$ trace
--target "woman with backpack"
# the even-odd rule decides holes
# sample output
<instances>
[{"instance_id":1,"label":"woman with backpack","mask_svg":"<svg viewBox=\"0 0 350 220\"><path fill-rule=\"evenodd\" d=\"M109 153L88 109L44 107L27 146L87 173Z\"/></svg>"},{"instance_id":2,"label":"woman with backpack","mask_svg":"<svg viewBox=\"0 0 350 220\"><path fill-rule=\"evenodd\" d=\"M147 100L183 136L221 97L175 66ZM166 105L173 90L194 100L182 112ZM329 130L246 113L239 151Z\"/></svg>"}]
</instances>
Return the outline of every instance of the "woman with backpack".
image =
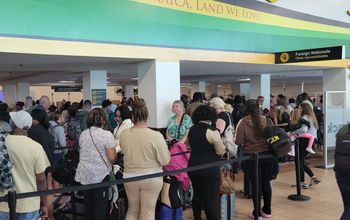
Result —
<instances>
[{"instance_id":1,"label":"woman with backpack","mask_svg":"<svg viewBox=\"0 0 350 220\"><path fill-rule=\"evenodd\" d=\"M64 158L64 155L69 151L66 149L61 149L65 147L66 147L66 139L65 130L63 126L64 122L65 122L64 118L61 113L51 113L49 117L50 117L50 122L49 120L50 126L49 131L51 135L52 135L54 140L53 159L54 164L53 165L54 167L58 165ZM57 181L53 180L53 188L56 189L60 188L60 184Z\"/></svg>"},{"instance_id":2,"label":"woman with backpack","mask_svg":"<svg viewBox=\"0 0 350 220\"><path fill-rule=\"evenodd\" d=\"M267 146L266 138L263 134L263 130L267 125L267 118L263 116L259 115L259 106L255 99L251 99L246 102L246 116L238 124L236 130L236 138L235 143L239 145L243 144L243 150L246 155L253 155L258 152L260 155L271 154ZM261 220L262 217L271 218L271 202L272 192L270 183L272 176L272 170L274 162L274 158L267 158L265 159L260 159L258 170L259 175L258 184L258 193L256 190L257 187L255 182L254 169L254 161L252 160L242 161L242 167L245 173L249 178L252 184L252 194L254 209L248 216L253 219L256 212ZM264 205L261 209L261 193L263 195ZM254 199L255 197L259 198L257 208Z\"/></svg>"}]
</instances>

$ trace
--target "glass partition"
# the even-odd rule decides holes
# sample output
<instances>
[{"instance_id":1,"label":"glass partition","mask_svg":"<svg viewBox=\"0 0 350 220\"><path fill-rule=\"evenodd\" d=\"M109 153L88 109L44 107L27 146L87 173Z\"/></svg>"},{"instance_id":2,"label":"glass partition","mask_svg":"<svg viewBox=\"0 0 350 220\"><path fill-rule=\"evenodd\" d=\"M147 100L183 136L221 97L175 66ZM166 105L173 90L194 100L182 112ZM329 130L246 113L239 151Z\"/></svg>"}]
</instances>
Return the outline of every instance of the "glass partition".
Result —
<instances>
[{"instance_id":1,"label":"glass partition","mask_svg":"<svg viewBox=\"0 0 350 220\"><path fill-rule=\"evenodd\" d=\"M343 125L349 123L350 119L350 91L326 91L324 95L325 99L324 100L324 129L323 127L324 133L324 164L325 168L332 168L334 165L334 155L336 139L335 136L336 134Z\"/></svg>"}]
</instances>

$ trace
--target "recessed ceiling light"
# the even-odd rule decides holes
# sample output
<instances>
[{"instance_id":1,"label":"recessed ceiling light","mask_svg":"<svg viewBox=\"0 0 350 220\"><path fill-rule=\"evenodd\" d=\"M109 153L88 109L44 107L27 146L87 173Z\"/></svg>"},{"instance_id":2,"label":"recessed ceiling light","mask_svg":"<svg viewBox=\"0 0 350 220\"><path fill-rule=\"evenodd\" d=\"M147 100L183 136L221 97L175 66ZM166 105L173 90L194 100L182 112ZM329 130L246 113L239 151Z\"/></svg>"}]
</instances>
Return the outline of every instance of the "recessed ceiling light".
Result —
<instances>
[{"instance_id":1,"label":"recessed ceiling light","mask_svg":"<svg viewBox=\"0 0 350 220\"><path fill-rule=\"evenodd\" d=\"M239 79L236 81L250 81L250 78L241 78L243 79Z\"/></svg>"},{"instance_id":2,"label":"recessed ceiling light","mask_svg":"<svg viewBox=\"0 0 350 220\"><path fill-rule=\"evenodd\" d=\"M63 81L59 81L59 83L74 83L76 81L69 81L61 80Z\"/></svg>"},{"instance_id":3,"label":"recessed ceiling light","mask_svg":"<svg viewBox=\"0 0 350 220\"><path fill-rule=\"evenodd\" d=\"M138 80L138 78L136 77L132 78L130 79L132 80Z\"/></svg>"}]
</instances>

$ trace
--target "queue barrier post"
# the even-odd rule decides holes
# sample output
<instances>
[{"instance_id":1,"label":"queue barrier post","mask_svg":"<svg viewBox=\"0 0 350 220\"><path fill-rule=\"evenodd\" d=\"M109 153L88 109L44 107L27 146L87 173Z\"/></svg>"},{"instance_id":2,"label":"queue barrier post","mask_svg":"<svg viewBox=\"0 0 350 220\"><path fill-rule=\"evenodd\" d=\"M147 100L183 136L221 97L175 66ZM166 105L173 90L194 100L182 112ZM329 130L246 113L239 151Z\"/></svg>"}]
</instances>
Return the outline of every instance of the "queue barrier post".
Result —
<instances>
[{"instance_id":1,"label":"queue barrier post","mask_svg":"<svg viewBox=\"0 0 350 220\"><path fill-rule=\"evenodd\" d=\"M297 194L293 194L288 196L288 199L295 201L305 201L310 200L310 197L305 195L302 195L301 193L300 172L300 158L299 141L297 137L294 143L295 152L295 156L294 160L295 162L296 178L296 182Z\"/></svg>"},{"instance_id":2,"label":"queue barrier post","mask_svg":"<svg viewBox=\"0 0 350 220\"><path fill-rule=\"evenodd\" d=\"M255 212L254 213L254 220L258 220L259 217L258 212L259 214L258 208L259 210L259 202L260 196L258 192L259 192L259 183L258 185L259 177L259 155L260 154L256 153L253 155L254 167L254 174L255 190L256 192L254 198L254 207Z\"/></svg>"},{"instance_id":3,"label":"queue barrier post","mask_svg":"<svg viewBox=\"0 0 350 220\"><path fill-rule=\"evenodd\" d=\"M7 195L9 211L10 220L16 220L16 206L17 194L15 190L10 190L12 191L9 191Z\"/></svg>"}]
</instances>

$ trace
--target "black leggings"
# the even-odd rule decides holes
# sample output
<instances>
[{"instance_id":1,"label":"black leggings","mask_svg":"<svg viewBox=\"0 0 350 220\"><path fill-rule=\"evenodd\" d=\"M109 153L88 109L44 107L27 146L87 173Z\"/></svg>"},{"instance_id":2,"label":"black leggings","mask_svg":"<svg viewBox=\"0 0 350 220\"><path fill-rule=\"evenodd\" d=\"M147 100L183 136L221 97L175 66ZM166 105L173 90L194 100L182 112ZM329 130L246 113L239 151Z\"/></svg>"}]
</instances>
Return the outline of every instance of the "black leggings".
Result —
<instances>
[{"instance_id":1,"label":"black leggings","mask_svg":"<svg viewBox=\"0 0 350 220\"><path fill-rule=\"evenodd\" d=\"M305 172L311 177L315 176L314 175L314 174L310 168L305 162L305 158L308 153L306 150L306 149L308 145L309 139L307 138L299 138L299 149L300 167L300 174L301 182L305 182Z\"/></svg>"},{"instance_id":2,"label":"black leggings","mask_svg":"<svg viewBox=\"0 0 350 220\"><path fill-rule=\"evenodd\" d=\"M254 170L254 162L253 160L243 161L242 164L242 169L243 167L245 173L249 178L252 185L252 198L254 206L253 215L257 209L259 217L261 215L261 194L263 195L264 205L262 209L266 214L271 214L271 203L272 191L270 183L272 175L272 169L274 161L273 157L267 159L260 159L259 162L258 169L259 167L258 174L258 192L256 192L256 186ZM258 207L255 207L254 198L256 198L256 195L258 195Z\"/></svg>"},{"instance_id":3,"label":"black leggings","mask_svg":"<svg viewBox=\"0 0 350 220\"><path fill-rule=\"evenodd\" d=\"M102 188L94 189L83 191L84 201L84 206L85 220L96 220L100 219L102 220L106 219L107 208L108 202L108 188L110 187L106 187ZM108 181L108 176L102 181Z\"/></svg>"},{"instance_id":4,"label":"black leggings","mask_svg":"<svg viewBox=\"0 0 350 220\"><path fill-rule=\"evenodd\" d=\"M219 196L218 191L219 183L219 179L211 179L207 178L193 175L189 174L193 186L194 194L192 202L192 206L193 210L194 220L201 220L201 211L203 207L205 212L207 220L219 220Z\"/></svg>"}]
</instances>

